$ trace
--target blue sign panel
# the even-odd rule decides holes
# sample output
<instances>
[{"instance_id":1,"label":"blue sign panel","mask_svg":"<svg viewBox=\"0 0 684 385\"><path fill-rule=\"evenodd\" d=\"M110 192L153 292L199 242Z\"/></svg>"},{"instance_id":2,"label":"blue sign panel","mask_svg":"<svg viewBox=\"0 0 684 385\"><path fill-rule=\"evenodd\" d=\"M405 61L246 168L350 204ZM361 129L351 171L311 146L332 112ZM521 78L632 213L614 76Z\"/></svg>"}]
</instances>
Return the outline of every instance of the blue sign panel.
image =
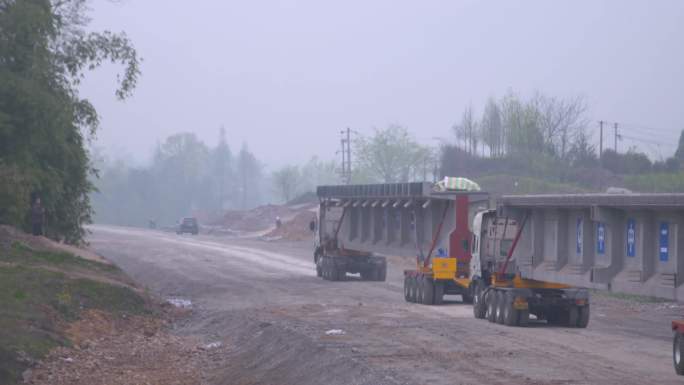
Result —
<instances>
[{"instance_id":1,"label":"blue sign panel","mask_svg":"<svg viewBox=\"0 0 684 385\"><path fill-rule=\"evenodd\" d=\"M660 222L659 245L659 257L660 261L668 261L669 257L669 222Z\"/></svg>"},{"instance_id":2,"label":"blue sign panel","mask_svg":"<svg viewBox=\"0 0 684 385\"><path fill-rule=\"evenodd\" d=\"M576 253L578 256L583 254L583 219L580 217L577 218L576 231Z\"/></svg>"},{"instance_id":3,"label":"blue sign panel","mask_svg":"<svg viewBox=\"0 0 684 385\"><path fill-rule=\"evenodd\" d=\"M636 234L635 221L633 218L629 218L627 222L627 257L635 257L636 251Z\"/></svg>"},{"instance_id":4,"label":"blue sign panel","mask_svg":"<svg viewBox=\"0 0 684 385\"><path fill-rule=\"evenodd\" d=\"M597 253L600 254L605 254L605 236L606 238L605 229L605 224L603 223L598 223L597 226Z\"/></svg>"}]
</instances>

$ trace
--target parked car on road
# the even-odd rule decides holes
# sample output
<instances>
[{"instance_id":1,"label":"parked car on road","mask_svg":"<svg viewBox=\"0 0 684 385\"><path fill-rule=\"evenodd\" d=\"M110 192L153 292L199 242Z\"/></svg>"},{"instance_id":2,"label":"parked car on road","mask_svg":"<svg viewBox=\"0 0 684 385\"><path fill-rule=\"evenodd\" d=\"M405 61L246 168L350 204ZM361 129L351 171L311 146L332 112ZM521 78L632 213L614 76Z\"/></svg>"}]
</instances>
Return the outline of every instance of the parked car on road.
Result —
<instances>
[{"instance_id":1,"label":"parked car on road","mask_svg":"<svg viewBox=\"0 0 684 385\"><path fill-rule=\"evenodd\" d=\"M198 235L199 229L197 219L193 217L185 217L180 220L178 226L177 230L177 234L190 233L194 235Z\"/></svg>"}]
</instances>

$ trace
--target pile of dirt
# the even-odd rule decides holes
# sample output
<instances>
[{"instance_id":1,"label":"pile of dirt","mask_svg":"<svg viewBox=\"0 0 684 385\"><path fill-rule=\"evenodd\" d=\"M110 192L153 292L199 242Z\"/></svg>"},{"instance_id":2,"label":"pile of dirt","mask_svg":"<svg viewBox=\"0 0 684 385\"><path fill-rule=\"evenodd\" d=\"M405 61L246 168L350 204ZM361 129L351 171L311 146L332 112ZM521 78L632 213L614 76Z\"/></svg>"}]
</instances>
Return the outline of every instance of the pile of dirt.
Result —
<instances>
[{"instance_id":1,"label":"pile of dirt","mask_svg":"<svg viewBox=\"0 0 684 385\"><path fill-rule=\"evenodd\" d=\"M252 232L265 230L275 225L276 216L282 219L293 216L297 211L285 206L275 205L268 205L260 206L250 210L246 211L231 210L226 213L223 218L213 224L235 231L246 232Z\"/></svg>"},{"instance_id":2,"label":"pile of dirt","mask_svg":"<svg viewBox=\"0 0 684 385\"><path fill-rule=\"evenodd\" d=\"M60 347L52 351L47 358L24 374L24 383L37 385L96 384L118 385L129 384L201 384L206 375L202 369L216 354L220 354L225 348L222 343L204 344L193 338L176 336L169 333L164 321L159 318L137 316L117 317L105 312L91 310L83 313L79 320L69 325L67 333L73 343L73 347Z\"/></svg>"},{"instance_id":3,"label":"pile of dirt","mask_svg":"<svg viewBox=\"0 0 684 385\"><path fill-rule=\"evenodd\" d=\"M297 241L309 239L313 236L310 229L310 223L313 218L315 218L315 213L308 211L302 211L290 220L283 223L280 227L273 230L265 236L265 237Z\"/></svg>"}]
</instances>

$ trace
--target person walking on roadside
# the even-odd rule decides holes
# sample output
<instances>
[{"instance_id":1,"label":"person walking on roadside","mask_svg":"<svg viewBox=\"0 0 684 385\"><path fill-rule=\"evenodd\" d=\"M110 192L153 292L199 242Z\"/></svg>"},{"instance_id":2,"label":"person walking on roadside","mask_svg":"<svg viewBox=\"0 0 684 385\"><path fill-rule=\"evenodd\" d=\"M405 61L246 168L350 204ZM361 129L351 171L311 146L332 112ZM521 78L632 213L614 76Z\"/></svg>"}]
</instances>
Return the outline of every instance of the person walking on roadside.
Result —
<instances>
[{"instance_id":1,"label":"person walking on roadside","mask_svg":"<svg viewBox=\"0 0 684 385\"><path fill-rule=\"evenodd\" d=\"M31 209L32 233L33 235L38 236L43 235L43 228L45 216L45 210L41 203L41 199L38 197L34 202Z\"/></svg>"}]
</instances>

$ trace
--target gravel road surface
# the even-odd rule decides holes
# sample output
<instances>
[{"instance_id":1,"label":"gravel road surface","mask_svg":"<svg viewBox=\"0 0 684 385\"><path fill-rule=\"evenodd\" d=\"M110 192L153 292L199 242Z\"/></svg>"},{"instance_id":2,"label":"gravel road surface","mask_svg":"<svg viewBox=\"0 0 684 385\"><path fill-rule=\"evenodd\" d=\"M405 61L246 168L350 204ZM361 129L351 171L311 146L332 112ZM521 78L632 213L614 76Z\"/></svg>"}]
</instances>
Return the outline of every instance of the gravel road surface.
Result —
<instances>
[{"instance_id":1,"label":"gravel road surface","mask_svg":"<svg viewBox=\"0 0 684 385\"><path fill-rule=\"evenodd\" d=\"M256 240L183 235L112 226L92 226L89 240L94 250L120 266L137 281L164 298L174 297L193 301L193 316L176 327L175 333L199 337L208 343L219 341L227 348L205 375L212 384L433 384L682 384L672 369L670 319L682 318L683 306L667 302L641 302L597 294L592 299L592 318L587 329L552 327L539 323L526 328L506 327L473 318L471 306L459 303L459 296L450 297L443 307L404 303L402 291L402 270L411 266L408 260L389 258L387 282L363 282L352 276L345 282L325 282L315 276L310 242L268 242Z\"/></svg>"}]
</instances>

